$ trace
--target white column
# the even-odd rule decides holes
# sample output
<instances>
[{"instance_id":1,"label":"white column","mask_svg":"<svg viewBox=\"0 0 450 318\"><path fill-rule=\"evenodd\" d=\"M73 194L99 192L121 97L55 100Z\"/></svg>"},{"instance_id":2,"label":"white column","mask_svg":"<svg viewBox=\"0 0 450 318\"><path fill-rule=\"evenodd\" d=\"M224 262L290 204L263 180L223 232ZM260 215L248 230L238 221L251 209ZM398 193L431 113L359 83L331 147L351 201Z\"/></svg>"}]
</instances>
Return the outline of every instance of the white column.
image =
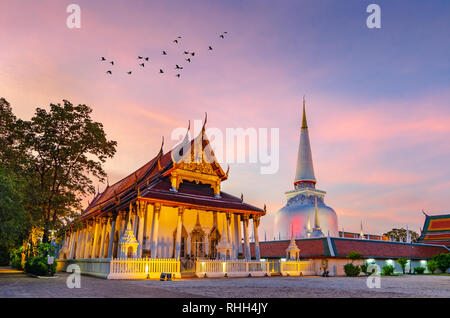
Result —
<instances>
[{"instance_id":1,"label":"white column","mask_svg":"<svg viewBox=\"0 0 450 318\"><path fill-rule=\"evenodd\" d=\"M144 246L143 247L144 239L144 219L146 207L147 203L146 205L144 202L138 202L137 209L136 217L140 218L139 219L138 238L139 244L138 248L137 253L138 258L142 258L142 254Z\"/></svg>"},{"instance_id":2,"label":"white column","mask_svg":"<svg viewBox=\"0 0 450 318\"><path fill-rule=\"evenodd\" d=\"M188 253L186 253L189 258L191 255L191 233L188 233L187 243L186 246L187 244L186 250L187 248L186 252Z\"/></svg>"},{"instance_id":3,"label":"white column","mask_svg":"<svg viewBox=\"0 0 450 318\"><path fill-rule=\"evenodd\" d=\"M227 238L229 242L230 244L232 240L230 235L231 229L230 231L231 219L231 213L227 212L226 215L226 228Z\"/></svg>"},{"instance_id":4,"label":"white column","mask_svg":"<svg viewBox=\"0 0 450 318\"><path fill-rule=\"evenodd\" d=\"M239 216L238 214L234 214L234 232L233 255L233 259L237 259L239 255L239 250L240 240L239 229L240 229L239 225L240 223Z\"/></svg>"},{"instance_id":5,"label":"white column","mask_svg":"<svg viewBox=\"0 0 450 318\"><path fill-rule=\"evenodd\" d=\"M75 252L75 259L77 259L81 258L81 251L83 243L84 229L80 229L78 230L77 241L77 248Z\"/></svg>"},{"instance_id":6,"label":"white column","mask_svg":"<svg viewBox=\"0 0 450 318\"><path fill-rule=\"evenodd\" d=\"M153 229L152 237L151 254L151 258L157 258L158 240L159 220L160 212L161 208L161 204L155 202L154 206Z\"/></svg>"},{"instance_id":7,"label":"white column","mask_svg":"<svg viewBox=\"0 0 450 318\"><path fill-rule=\"evenodd\" d=\"M113 254L113 246L114 242L115 230L117 215L113 216L112 217L111 222L110 235L108 248L108 252L107 256L108 258L112 258Z\"/></svg>"},{"instance_id":8,"label":"white column","mask_svg":"<svg viewBox=\"0 0 450 318\"><path fill-rule=\"evenodd\" d=\"M75 252L74 250L75 244L77 237L77 232L73 232L71 238L71 243L70 248L69 259L73 259L74 257Z\"/></svg>"},{"instance_id":9,"label":"white column","mask_svg":"<svg viewBox=\"0 0 450 318\"><path fill-rule=\"evenodd\" d=\"M205 241L204 244L204 256L207 257L208 257L209 253L209 233L205 233L204 240Z\"/></svg>"},{"instance_id":10,"label":"white column","mask_svg":"<svg viewBox=\"0 0 450 318\"><path fill-rule=\"evenodd\" d=\"M89 225L90 221L87 226L86 233L84 240L84 244L85 244L83 251L83 257L81 258L89 258L89 253L91 242L91 227L90 223Z\"/></svg>"},{"instance_id":11,"label":"white column","mask_svg":"<svg viewBox=\"0 0 450 318\"><path fill-rule=\"evenodd\" d=\"M178 210L177 230L176 235L175 248L176 246L175 253L175 258L178 259L180 258L181 245L182 229L182 224L184 209L184 207L179 207Z\"/></svg>"},{"instance_id":12,"label":"white column","mask_svg":"<svg viewBox=\"0 0 450 318\"><path fill-rule=\"evenodd\" d=\"M99 253L99 258L104 258L105 245L106 239L106 233L109 221L109 217L107 218L102 218L101 220L102 228L101 243L101 247Z\"/></svg>"},{"instance_id":13,"label":"white column","mask_svg":"<svg viewBox=\"0 0 450 318\"><path fill-rule=\"evenodd\" d=\"M249 238L249 232L248 228L249 222L249 218L248 214L244 214L243 217L243 221L242 219L244 230L244 247L245 257L249 262L251 259L250 249Z\"/></svg>"},{"instance_id":14,"label":"white column","mask_svg":"<svg viewBox=\"0 0 450 318\"><path fill-rule=\"evenodd\" d=\"M258 229L260 222L260 216L253 215L254 236L255 242L255 254L256 260L260 261L260 255L259 238Z\"/></svg>"},{"instance_id":15,"label":"white column","mask_svg":"<svg viewBox=\"0 0 450 318\"><path fill-rule=\"evenodd\" d=\"M98 219L94 220L94 224L93 241L90 253L90 258L96 258L96 250L98 239L98 231L100 220L96 220Z\"/></svg>"}]
</instances>

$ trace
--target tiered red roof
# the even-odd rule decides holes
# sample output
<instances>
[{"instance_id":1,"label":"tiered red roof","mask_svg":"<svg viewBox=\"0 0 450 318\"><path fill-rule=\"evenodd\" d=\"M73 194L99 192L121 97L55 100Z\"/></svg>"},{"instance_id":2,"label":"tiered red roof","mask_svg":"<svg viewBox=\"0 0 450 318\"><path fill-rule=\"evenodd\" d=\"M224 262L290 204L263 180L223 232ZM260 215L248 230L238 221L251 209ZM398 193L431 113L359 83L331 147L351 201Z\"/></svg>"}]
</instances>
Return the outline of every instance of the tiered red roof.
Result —
<instances>
[{"instance_id":1,"label":"tiered red roof","mask_svg":"<svg viewBox=\"0 0 450 318\"><path fill-rule=\"evenodd\" d=\"M444 215L439 215L433 216L427 215L425 220L423 229L418 241L425 244L436 244L445 245L450 248L450 214L446 214Z\"/></svg>"}]
</instances>

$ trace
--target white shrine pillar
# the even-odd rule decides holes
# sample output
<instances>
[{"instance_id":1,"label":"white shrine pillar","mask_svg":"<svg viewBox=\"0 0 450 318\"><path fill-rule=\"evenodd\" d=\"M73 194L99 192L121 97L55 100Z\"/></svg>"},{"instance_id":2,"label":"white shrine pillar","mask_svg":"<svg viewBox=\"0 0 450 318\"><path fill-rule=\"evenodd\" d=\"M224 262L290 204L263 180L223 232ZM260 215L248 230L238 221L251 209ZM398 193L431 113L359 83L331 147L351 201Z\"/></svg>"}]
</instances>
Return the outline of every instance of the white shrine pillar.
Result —
<instances>
[{"instance_id":1,"label":"white shrine pillar","mask_svg":"<svg viewBox=\"0 0 450 318\"><path fill-rule=\"evenodd\" d=\"M77 241L77 247L75 253L75 259L77 259L81 258L81 251L83 243L84 229L80 229L78 230Z\"/></svg>"},{"instance_id":2,"label":"white shrine pillar","mask_svg":"<svg viewBox=\"0 0 450 318\"><path fill-rule=\"evenodd\" d=\"M247 261L250 261L251 259L250 249L249 236L249 231L248 227L249 223L249 216L248 214L244 214L242 219L244 230L244 254Z\"/></svg>"},{"instance_id":3,"label":"white shrine pillar","mask_svg":"<svg viewBox=\"0 0 450 318\"><path fill-rule=\"evenodd\" d=\"M232 213L228 212L226 214L226 227L227 239L230 244L232 240L231 239L231 235L230 237L231 232L230 228L231 224L231 214Z\"/></svg>"},{"instance_id":4,"label":"white shrine pillar","mask_svg":"<svg viewBox=\"0 0 450 318\"><path fill-rule=\"evenodd\" d=\"M240 228L240 221L239 216L238 214L234 214L234 235L233 254L233 259L238 259L239 255L240 247L239 249L240 243L240 232L239 234Z\"/></svg>"},{"instance_id":5,"label":"white shrine pillar","mask_svg":"<svg viewBox=\"0 0 450 318\"><path fill-rule=\"evenodd\" d=\"M253 218L254 233L254 237L255 243L254 241L255 247L255 256L257 261L261 260L260 259L260 255L259 238L258 229L260 222L260 216L258 215L254 215Z\"/></svg>"},{"instance_id":6,"label":"white shrine pillar","mask_svg":"<svg viewBox=\"0 0 450 318\"><path fill-rule=\"evenodd\" d=\"M151 247L151 258L157 258L158 240L159 220L160 213L161 209L161 204L159 203L155 203L154 206L153 228Z\"/></svg>"},{"instance_id":7,"label":"white shrine pillar","mask_svg":"<svg viewBox=\"0 0 450 318\"><path fill-rule=\"evenodd\" d=\"M108 249L107 258L112 258L113 256L113 248L115 233L115 229L116 225L117 215L113 215L111 218L111 224L109 242Z\"/></svg>"},{"instance_id":8,"label":"white shrine pillar","mask_svg":"<svg viewBox=\"0 0 450 318\"><path fill-rule=\"evenodd\" d=\"M180 258L181 246L182 229L183 223L183 216L185 208L183 207L178 207L178 213L177 228L175 246L175 258L178 259Z\"/></svg>"},{"instance_id":9,"label":"white shrine pillar","mask_svg":"<svg viewBox=\"0 0 450 318\"><path fill-rule=\"evenodd\" d=\"M83 253L83 258L89 258L89 254L91 245L92 225L92 221L88 221L88 223L85 240L85 247Z\"/></svg>"},{"instance_id":10,"label":"white shrine pillar","mask_svg":"<svg viewBox=\"0 0 450 318\"><path fill-rule=\"evenodd\" d=\"M137 253L138 258L142 258L142 256L144 245L144 223L145 225L144 219L146 207L147 204L144 202L137 202L137 210L136 217L139 218L138 221L138 240L139 244L138 248Z\"/></svg>"},{"instance_id":11,"label":"white shrine pillar","mask_svg":"<svg viewBox=\"0 0 450 318\"><path fill-rule=\"evenodd\" d=\"M75 254L74 247L75 249L75 243L77 239L78 233L79 232L74 231L72 235L71 245L70 250L69 259L73 259Z\"/></svg>"}]
</instances>

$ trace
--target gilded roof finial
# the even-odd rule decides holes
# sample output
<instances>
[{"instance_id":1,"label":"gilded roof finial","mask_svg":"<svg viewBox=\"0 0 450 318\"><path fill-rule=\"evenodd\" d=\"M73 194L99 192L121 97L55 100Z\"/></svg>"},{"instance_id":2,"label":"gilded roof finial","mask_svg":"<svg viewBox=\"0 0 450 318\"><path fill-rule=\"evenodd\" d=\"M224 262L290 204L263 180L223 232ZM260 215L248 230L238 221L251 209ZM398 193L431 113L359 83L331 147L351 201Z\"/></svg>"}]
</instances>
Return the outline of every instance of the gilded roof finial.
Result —
<instances>
[{"instance_id":1,"label":"gilded roof finial","mask_svg":"<svg viewBox=\"0 0 450 318\"><path fill-rule=\"evenodd\" d=\"M307 129L308 128L306 116L306 112L305 108L306 108L305 104L306 104L305 100L305 96L303 96L303 111L302 124L301 128L303 129Z\"/></svg>"}]
</instances>

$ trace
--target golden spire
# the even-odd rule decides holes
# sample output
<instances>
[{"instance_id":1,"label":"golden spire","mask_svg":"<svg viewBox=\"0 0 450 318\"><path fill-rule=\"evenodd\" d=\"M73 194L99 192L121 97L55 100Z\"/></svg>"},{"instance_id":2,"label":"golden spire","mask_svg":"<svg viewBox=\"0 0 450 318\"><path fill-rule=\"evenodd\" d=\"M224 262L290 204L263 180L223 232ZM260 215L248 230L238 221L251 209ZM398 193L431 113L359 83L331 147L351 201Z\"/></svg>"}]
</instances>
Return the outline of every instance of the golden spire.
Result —
<instances>
[{"instance_id":1,"label":"golden spire","mask_svg":"<svg viewBox=\"0 0 450 318\"><path fill-rule=\"evenodd\" d=\"M302 124L301 128L303 129L307 129L308 128L306 116L305 103L305 96L303 96L303 113Z\"/></svg>"}]
</instances>

